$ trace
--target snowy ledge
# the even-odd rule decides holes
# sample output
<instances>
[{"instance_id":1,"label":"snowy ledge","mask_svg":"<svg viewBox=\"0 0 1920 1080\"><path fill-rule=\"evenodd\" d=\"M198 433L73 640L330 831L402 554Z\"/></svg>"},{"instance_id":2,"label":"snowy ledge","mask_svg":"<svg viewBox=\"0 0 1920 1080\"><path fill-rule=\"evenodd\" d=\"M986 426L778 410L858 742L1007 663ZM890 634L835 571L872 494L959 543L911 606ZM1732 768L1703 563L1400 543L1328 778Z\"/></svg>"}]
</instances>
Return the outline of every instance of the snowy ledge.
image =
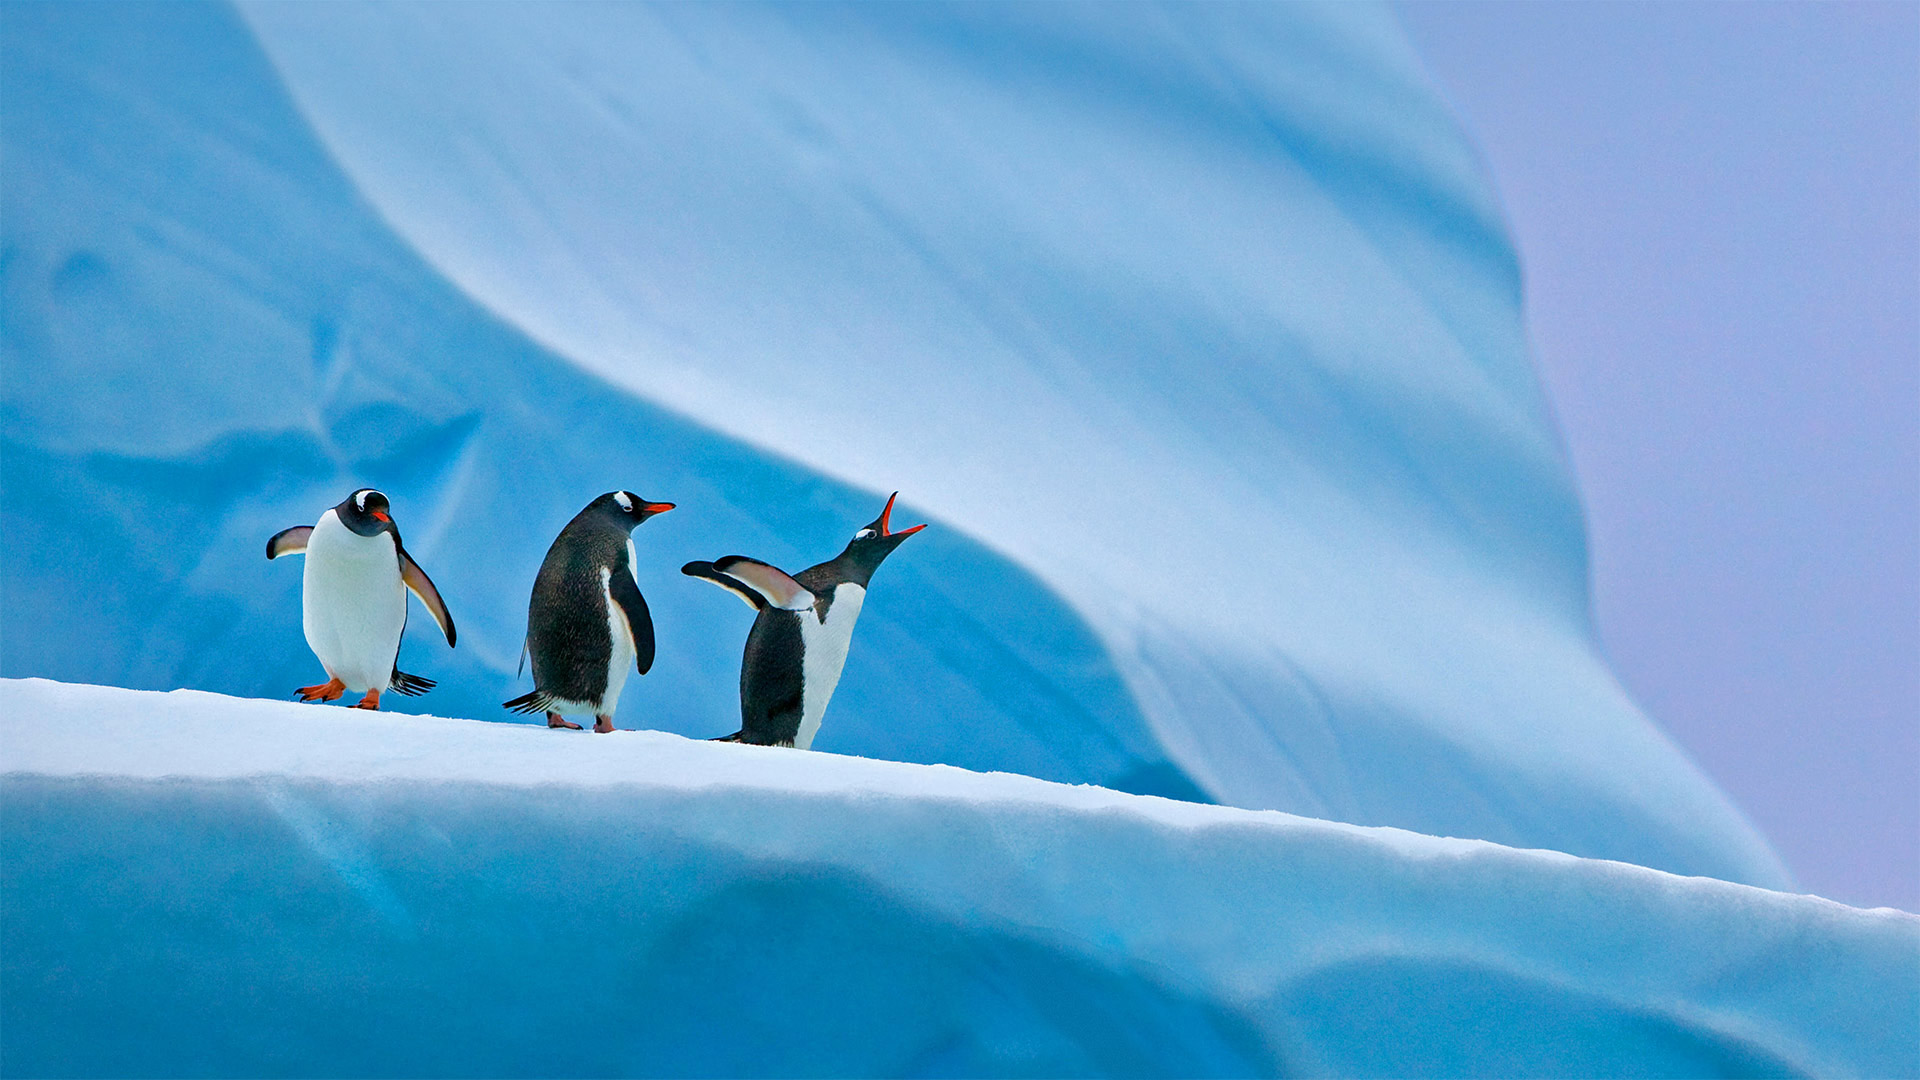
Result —
<instances>
[{"instance_id":1,"label":"snowy ledge","mask_svg":"<svg viewBox=\"0 0 1920 1080\"><path fill-rule=\"evenodd\" d=\"M1920 1074L1920 918L1560 854L1136 796L1003 774L696 741L656 732L586 733L225 697L1 680L0 1055L11 1073L522 1074L1619 1074L1884 1076Z\"/></svg>"}]
</instances>

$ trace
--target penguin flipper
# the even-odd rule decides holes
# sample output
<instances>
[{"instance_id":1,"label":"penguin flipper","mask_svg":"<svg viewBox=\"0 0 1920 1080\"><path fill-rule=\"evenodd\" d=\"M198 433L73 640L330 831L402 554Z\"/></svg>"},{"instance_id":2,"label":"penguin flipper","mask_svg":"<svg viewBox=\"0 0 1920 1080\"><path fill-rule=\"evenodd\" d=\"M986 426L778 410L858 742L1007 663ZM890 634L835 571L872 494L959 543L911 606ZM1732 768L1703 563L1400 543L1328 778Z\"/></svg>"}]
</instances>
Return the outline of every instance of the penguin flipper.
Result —
<instances>
[{"instance_id":1,"label":"penguin flipper","mask_svg":"<svg viewBox=\"0 0 1920 1080\"><path fill-rule=\"evenodd\" d=\"M454 647L456 640L456 630L452 619L437 589L427 575L401 546L398 550L402 579L408 589L416 595L442 630L450 647Z\"/></svg>"},{"instance_id":2,"label":"penguin flipper","mask_svg":"<svg viewBox=\"0 0 1920 1080\"><path fill-rule=\"evenodd\" d=\"M633 644L637 669L640 674L646 675L653 664L656 652L654 630L647 603L629 572L617 571L608 576L608 593L624 614Z\"/></svg>"},{"instance_id":3,"label":"penguin flipper","mask_svg":"<svg viewBox=\"0 0 1920 1080\"><path fill-rule=\"evenodd\" d=\"M552 702L551 694L536 690L527 694L503 703L503 707L515 713L528 714L538 713L547 711Z\"/></svg>"},{"instance_id":4,"label":"penguin flipper","mask_svg":"<svg viewBox=\"0 0 1920 1080\"><path fill-rule=\"evenodd\" d=\"M266 550L267 557L271 560L287 555L305 553L313 526L297 526L280 531L268 540Z\"/></svg>"},{"instance_id":5,"label":"penguin flipper","mask_svg":"<svg viewBox=\"0 0 1920 1080\"><path fill-rule=\"evenodd\" d=\"M756 611L763 610L767 605L763 597L750 589L743 583L716 570L712 562L696 561L683 565L682 574L706 580L735 594Z\"/></svg>"},{"instance_id":6,"label":"penguin flipper","mask_svg":"<svg viewBox=\"0 0 1920 1080\"><path fill-rule=\"evenodd\" d=\"M748 557L735 555L725 557L713 563L690 563L682 568L682 573L707 579L740 595L757 609L771 607L791 611L807 610L815 604L816 596L790 576L772 565Z\"/></svg>"}]
</instances>

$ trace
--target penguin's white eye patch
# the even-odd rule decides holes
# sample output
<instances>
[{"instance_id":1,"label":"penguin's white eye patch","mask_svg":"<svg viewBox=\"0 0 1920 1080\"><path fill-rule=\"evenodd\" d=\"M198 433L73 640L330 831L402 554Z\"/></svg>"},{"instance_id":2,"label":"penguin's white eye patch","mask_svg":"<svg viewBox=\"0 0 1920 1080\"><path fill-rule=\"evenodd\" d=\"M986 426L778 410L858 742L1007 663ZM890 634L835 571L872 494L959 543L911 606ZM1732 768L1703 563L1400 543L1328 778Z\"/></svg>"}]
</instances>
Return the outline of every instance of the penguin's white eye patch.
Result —
<instances>
[{"instance_id":1,"label":"penguin's white eye patch","mask_svg":"<svg viewBox=\"0 0 1920 1080\"><path fill-rule=\"evenodd\" d=\"M366 509L366 501L369 491L363 490L356 493L354 497L356 508L362 511Z\"/></svg>"},{"instance_id":2,"label":"penguin's white eye patch","mask_svg":"<svg viewBox=\"0 0 1920 1080\"><path fill-rule=\"evenodd\" d=\"M626 512L631 512L633 508L632 500L627 493L623 491L613 493L615 500L622 510Z\"/></svg>"},{"instance_id":3,"label":"penguin's white eye patch","mask_svg":"<svg viewBox=\"0 0 1920 1080\"><path fill-rule=\"evenodd\" d=\"M856 533L854 539L859 540L871 538L877 535L876 531L870 528L864 528Z\"/></svg>"}]
</instances>

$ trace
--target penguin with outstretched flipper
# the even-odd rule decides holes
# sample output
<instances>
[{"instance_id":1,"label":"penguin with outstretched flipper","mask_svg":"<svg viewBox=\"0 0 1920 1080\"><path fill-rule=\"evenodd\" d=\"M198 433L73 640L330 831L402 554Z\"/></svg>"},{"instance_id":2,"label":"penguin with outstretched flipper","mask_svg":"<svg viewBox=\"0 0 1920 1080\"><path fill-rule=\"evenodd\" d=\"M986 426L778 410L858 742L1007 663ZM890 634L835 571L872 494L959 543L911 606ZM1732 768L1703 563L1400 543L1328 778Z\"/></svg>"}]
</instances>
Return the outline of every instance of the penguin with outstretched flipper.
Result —
<instances>
[{"instance_id":1,"label":"penguin with outstretched flipper","mask_svg":"<svg viewBox=\"0 0 1920 1080\"><path fill-rule=\"evenodd\" d=\"M740 683L742 727L722 740L809 749L842 673L868 584L875 569L905 538L927 527L923 524L894 533L888 527L897 492L890 496L879 518L857 532L840 555L792 576L756 559L734 555L711 562L689 562L681 571L732 591L758 612L745 647Z\"/></svg>"},{"instance_id":2,"label":"penguin with outstretched flipper","mask_svg":"<svg viewBox=\"0 0 1920 1080\"><path fill-rule=\"evenodd\" d=\"M385 495L373 489L360 489L323 514L315 525L285 529L267 541L268 559L303 553L303 628L307 642L329 676L328 682L296 691L304 701L332 701L348 691L364 695L355 707L377 711L383 691L417 696L436 686L435 681L398 671L397 656L407 617L406 592L412 591L432 615L452 648L457 638L454 623L436 587L405 549Z\"/></svg>"},{"instance_id":3,"label":"penguin with outstretched flipper","mask_svg":"<svg viewBox=\"0 0 1920 1080\"><path fill-rule=\"evenodd\" d=\"M595 715L595 732L613 732L612 720L631 665L643 676L651 669L656 651L651 615L633 574L635 555L630 531L650 517L675 508L673 503L650 503L624 490L600 495L571 520L551 546L535 580L529 607L526 653L532 660L535 691L504 703L504 708L521 713L546 712L549 727L579 730L581 725L564 719L564 715Z\"/></svg>"}]
</instances>

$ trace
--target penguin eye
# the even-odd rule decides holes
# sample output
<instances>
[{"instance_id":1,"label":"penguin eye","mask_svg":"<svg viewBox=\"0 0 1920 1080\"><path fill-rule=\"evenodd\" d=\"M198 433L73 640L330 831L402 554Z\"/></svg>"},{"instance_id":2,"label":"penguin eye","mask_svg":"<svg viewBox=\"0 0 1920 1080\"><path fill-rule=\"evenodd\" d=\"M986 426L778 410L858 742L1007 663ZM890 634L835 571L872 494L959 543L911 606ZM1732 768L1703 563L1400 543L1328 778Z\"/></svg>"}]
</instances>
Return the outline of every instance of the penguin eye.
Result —
<instances>
[{"instance_id":1,"label":"penguin eye","mask_svg":"<svg viewBox=\"0 0 1920 1080\"><path fill-rule=\"evenodd\" d=\"M856 533L854 539L857 540L869 539L878 535L875 530L868 528L864 528Z\"/></svg>"},{"instance_id":2,"label":"penguin eye","mask_svg":"<svg viewBox=\"0 0 1920 1080\"><path fill-rule=\"evenodd\" d=\"M630 498L627 493L623 491L614 493L615 502L619 505L623 512L631 513L633 509L633 505Z\"/></svg>"}]
</instances>

